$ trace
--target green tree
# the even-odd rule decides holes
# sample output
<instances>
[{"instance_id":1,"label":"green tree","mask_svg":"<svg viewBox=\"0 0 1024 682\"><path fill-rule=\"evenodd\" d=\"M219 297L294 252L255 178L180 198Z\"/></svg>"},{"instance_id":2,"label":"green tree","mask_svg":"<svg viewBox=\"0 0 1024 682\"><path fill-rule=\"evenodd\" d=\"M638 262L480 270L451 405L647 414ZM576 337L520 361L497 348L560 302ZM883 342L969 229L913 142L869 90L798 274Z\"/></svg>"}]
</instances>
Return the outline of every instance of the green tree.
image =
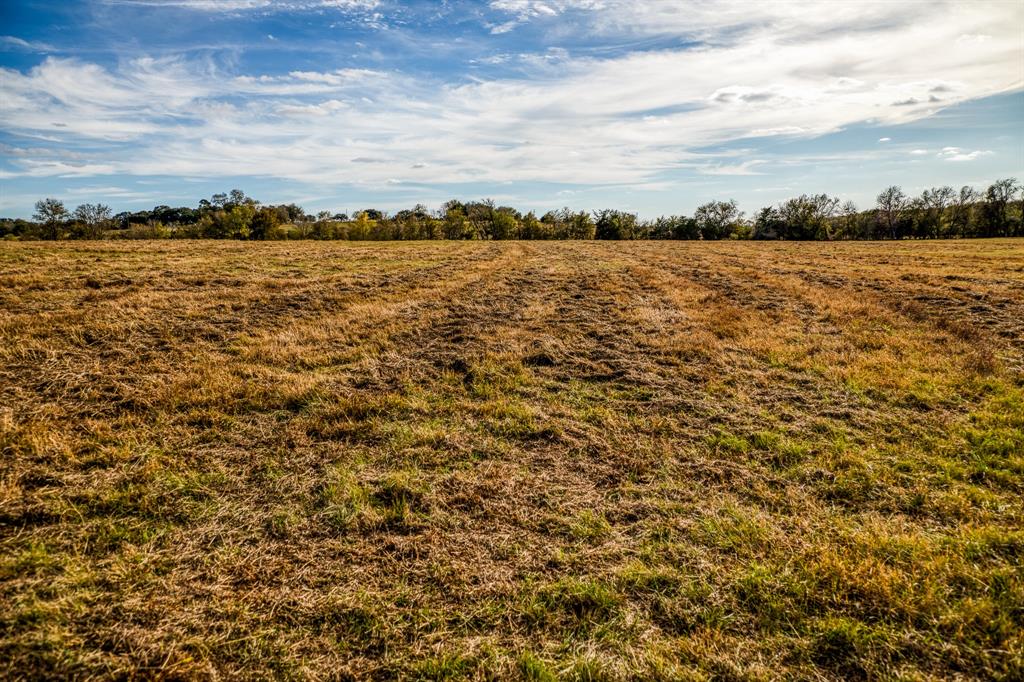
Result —
<instances>
[{"instance_id":1,"label":"green tree","mask_svg":"<svg viewBox=\"0 0 1024 682\"><path fill-rule=\"evenodd\" d=\"M378 222L370 218L368 211L361 211L356 216L349 229L349 239L356 240L368 240L372 238L372 234Z\"/></svg>"},{"instance_id":2,"label":"green tree","mask_svg":"<svg viewBox=\"0 0 1024 682\"><path fill-rule=\"evenodd\" d=\"M36 202L35 207L34 219L43 225L45 238L55 240L60 238L62 229L69 216L69 214L63 203L57 199L47 198Z\"/></svg>"},{"instance_id":3,"label":"green tree","mask_svg":"<svg viewBox=\"0 0 1024 682\"><path fill-rule=\"evenodd\" d=\"M73 213L73 219L77 223L81 236L87 239L97 239L102 237L105 230L109 228L112 217L112 212L109 206L101 204L91 204L87 203L78 206Z\"/></svg>"},{"instance_id":4,"label":"green tree","mask_svg":"<svg viewBox=\"0 0 1024 682\"><path fill-rule=\"evenodd\" d=\"M895 185L887 188L880 193L877 198L877 214L880 222L889 237L897 240L900 236L900 224L909 205L909 200L900 187Z\"/></svg>"},{"instance_id":5,"label":"green tree","mask_svg":"<svg viewBox=\"0 0 1024 682\"><path fill-rule=\"evenodd\" d=\"M773 240L780 239L785 227L781 216L778 210L774 207L763 207L757 214L754 220L754 227L753 238L759 240Z\"/></svg>"},{"instance_id":6,"label":"green tree","mask_svg":"<svg viewBox=\"0 0 1024 682\"><path fill-rule=\"evenodd\" d=\"M451 200L445 204L443 208L444 232L444 238L450 240L458 240L471 238L473 231L473 227L467 217L466 212L465 205L456 200Z\"/></svg>"},{"instance_id":7,"label":"green tree","mask_svg":"<svg viewBox=\"0 0 1024 682\"><path fill-rule=\"evenodd\" d=\"M497 210L492 213L491 220L490 233L491 239L500 240L518 239L519 235L519 222L511 212L506 210Z\"/></svg>"},{"instance_id":8,"label":"green tree","mask_svg":"<svg viewBox=\"0 0 1024 682\"><path fill-rule=\"evenodd\" d=\"M833 223L835 227L835 238L840 239L858 239L865 238L869 236L865 231L865 221L857 208L856 204L851 201L846 201L841 206Z\"/></svg>"},{"instance_id":9,"label":"green tree","mask_svg":"<svg viewBox=\"0 0 1024 682\"><path fill-rule=\"evenodd\" d=\"M270 207L262 207L256 211L250 224L250 238L257 240L272 239L278 237L278 228L281 223L279 212L276 208Z\"/></svg>"},{"instance_id":10,"label":"green tree","mask_svg":"<svg viewBox=\"0 0 1024 682\"><path fill-rule=\"evenodd\" d=\"M591 240L595 238L596 232L596 226L594 221L589 213L585 211L573 212L567 208L563 210L564 219L567 224L566 235L568 239L583 240Z\"/></svg>"},{"instance_id":11,"label":"green tree","mask_svg":"<svg viewBox=\"0 0 1024 682\"><path fill-rule=\"evenodd\" d=\"M1013 203L1017 190L1016 180L1013 178L999 179L987 188L982 206L983 223L981 236L989 237L1013 235L1009 209Z\"/></svg>"},{"instance_id":12,"label":"green tree","mask_svg":"<svg viewBox=\"0 0 1024 682\"><path fill-rule=\"evenodd\" d=\"M804 240L831 239L832 220L840 200L826 194L812 195L804 195L788 200L779 206L777 211L778 221L777 227L780 238L790 240Z\"/></svg>"},{"instance_id":13,"label":"green tree","mask_svg":"<svg viewBox=\"0 0 1024 682\"><path fill-rule=\"evenodd\" d=\"M742 237L747 228L743 223L743 215L734 199L727 202L717 201L706 203L698 207L694 215L695 225L701 239L712 240Z\"/></svg>"},{"instance_id":14,"label":"green tree","mask_svg":"<svg viewBox=\"0 0 1024 682\"><path fill-rule=\"evenodd\" d=\"M973 236L975 228L973 221L974 209L979 196L977 191L969 186L963 186L951 201L949 208L949 221L950 229L954 235L962 237Z\"/></svg>"},{"instance_id":15,"label":"green tree","mask_svg":"<svg viewBox=\"0 0 1024 682\"><path fill-rule=\"evenodd\" d=\"M611 209L606 209L596 213L595 230L595 238L601 240L624 240L633 239L637 228L637 215Z\"/></svg>"},{"instance_id":16,"label":"green tree","mask_svg":"<svg viewBox=\"0 0 1024 682\"><path fill-rule=\"evenodd\" d=\"M937 238L946 234L945 224L947 208L953 201L956 195L955 190L947 185L924 190L919 200L919 213L917 229L917 236L931 238Z\"/></svg>"},{"instance_id":17,"label":"green tree","mask_svg":"<svg viewBox=\"0 0 1024 682\"><path fill-rule=\"evenodd\" d=\"M531 211L524 216L521 222L520 229L520 236L522 239L531 240L544 239L543 235L544 229L534 212Z\"/></svg>"}]
</instances>

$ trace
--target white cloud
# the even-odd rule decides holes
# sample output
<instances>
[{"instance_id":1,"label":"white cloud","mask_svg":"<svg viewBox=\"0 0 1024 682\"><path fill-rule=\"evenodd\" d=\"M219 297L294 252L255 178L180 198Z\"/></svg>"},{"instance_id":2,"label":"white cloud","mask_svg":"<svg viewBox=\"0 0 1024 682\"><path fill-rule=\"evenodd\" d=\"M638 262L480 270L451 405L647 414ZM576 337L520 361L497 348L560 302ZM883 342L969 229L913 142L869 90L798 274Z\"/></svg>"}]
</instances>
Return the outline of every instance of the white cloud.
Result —
<instances>
[{"instance_id":1,"label":"white cloud","mask_svg":"<svg viewBox=\"0 0 1024 682\"><path fill-rule=\"evenodd\" d=\"M890 142L892 138L888 137L883 137L878 139L879 144L880 143L885 143Z\"/></svg>"},{"instance_id":2,"label":"white cloud","mask_svg":"<svg viewBox=\"0 0 1024 682\"><path fill-rule=\"evenodd\" d=\"M990 150L977 150L969 152L958 147L945 147L936 155L941 159L952 162L963 162L972 161L984 156L992 155L994 152Z\"/></svg>"},{"instance_id":3,"label":"white cloud","mask_svg":"<svg viewBox=\"0 0 1024 682\"><path fill-rule=\"evenodd\" d=\"M649 186L665 171L687 167L708 174L753 174L759 163L697 154L701 147L768 135L811 137L869 121L889 126L922 119L942 107L1024 87L1019 36L1024 10L1012 3L943 4L928 13L904 3L816 3L812 4L716 2L695 4L635 0L504 1L491 4L514 22L540 20L572 10L587 12L597 29L702 36L701 46L626 53L597 59L553 51L517 57L520 76L466 82L406 76L401 73L360 69L296 71L282 75L225 73L206 62L172 58L131 60L110 69L82 60L49 58L31 70L0 69L0 129L15 134L59 141L62 147L78 149L84 158L66 159L27 155L10 159L17 175L143 174L193 176L260 175L314 182L412 183L544 181ZM265 0L210 2L179 0L170 3L208 11L233 5L235 10L269 6ZM959 150L940 157L961 162L986 154ZM989 38L957 42L966 33ZM352 7L370 3L342 2L330 5ZM929 100L937 92L944 96L941 104Z\"/></svg>"},{"instance_id":4,"label":"white cloud","mask_svg":"<svg viewBox=\"0 0 1024 682\"><path fill-rule=\"evenodd\" d=\"M512 15L515 19L494 25L490 28L493 34L507 33L522 24L536 18L549 17L555 17L569 10L599 10L606 9L613 3L605 2L601 0L491 0L490 7L495 10Z\"/></svg>"},{"instance_id":5,"label":"white cloud","mask_svg":"<svg viewBox=\"0 0 1024 682\"><path fill-rule=\"evenodd\" d=\"M31 52L52 52L55 48L49 44L37 41L28 41L18 37L4 35L0 37L0 49L10 49Z\"/></svg>"},{"instance_id":6,"label":"white cloud","mask_svg":"<svg viewBox=\"0 0 1024 682\"><path fill-rule=\"evenodd\" d=\"M342 10L370 10L380 6L380 0L106 0L110 4L115 4L160 7L176 7L199 11L216 12L239 12L253 10L272 12L280 12L332 8Z\"/></svg>"},{"instance_id":7,"label":"white cloud","mask_svg":"<svg viewBox=\"0 0 1024 682\"><path fill-rule=\"evenodd\" d=\"M921 20L921 2L884 2L872 3L808 0L764 0L758 3L747 0L491 0L489 7L513 17L512 24L518 24L575 11L590 19L588 30L610 33L630 33L650 35L680 35L720 43L723 29L772 34L785 41L801 36L818 35L842 26L846 32L883 31L888 27L904 27ZM992 37L980 32L963 35L964 26L955 34L967 40ZM948 11L951 2L938 2L930 9L935 12Z\"/></svg>"},{"instance_id":8,"label":"white cloud","mask_svg":"<svg viewBox=\"0 0 1024 682\"><path fill-rule=\"evenodd\" d=\"M280 114L294 116L327 116L331 114L347 107L347 104L339 100L331 99L318 104L302 105L293 105L283 104L278 107L276 111Z\"/></svg>"},{"instance_id":9,"label":"white cloud","mask_svg":"<svg viewBox=\"0 0 1024 682\"><path fill-rule=\"evenodd\" d=\"M150 199L154 194L150 191L146 191L132 190L118 186L81 186L67 189L64 194L73 197L81 197L88 198L99 196L124 200L137 199Z\"/></svg>"},{"instance_id":10,"label":"white cloud","mask_svg":"<svg viewBox=\"0 0 1024 682\"><path fill-rule=\"evenodd\" d=\"M748 160L738 164L726 165L719 165L702 167L698 170L703 174L710 175L740 176L757 175L763 174L757 171L756 167L765 163L765 160Z\"/></svg>"},{"instance_id":11,"label":"white cloud","mask_svg":"<svg viewBox=\"0 0 1024 682\"><path fill-rule=\"evenodd\" d=\"M961 34L956 40L957 44L972 43L979 44L987 42L993 38L991 35L983 34Z\"/></svg>"}]
</instances>

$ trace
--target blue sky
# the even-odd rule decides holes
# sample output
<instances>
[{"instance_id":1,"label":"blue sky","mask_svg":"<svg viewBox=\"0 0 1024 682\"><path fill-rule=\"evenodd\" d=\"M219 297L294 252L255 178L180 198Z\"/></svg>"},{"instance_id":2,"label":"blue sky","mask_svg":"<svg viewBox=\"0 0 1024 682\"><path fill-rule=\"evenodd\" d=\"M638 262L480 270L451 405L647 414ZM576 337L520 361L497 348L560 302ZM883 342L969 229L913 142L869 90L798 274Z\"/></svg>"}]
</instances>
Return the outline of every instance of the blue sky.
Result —
<instances>
[{"instance_id":1,"label":"blue sky","mask_svg":"<svg viewBox=\"0 0 1024 682\"><path fill-rule=\"evenodd\" d=\"M0 215L28 217L37 198L55 196L70 205L101 200L118 210L196 204L200 198L236 187L268 203L297 201L310 212L375 207L392 210L423 202L434 208L449 198L490 198L525 209L617 207L646 216L691 212L702 201L735 197L748 213L804 192L830 192L868 208L881 187L899 183L911 194L937 184L984 186L997 178L1024 174L1024 2L775 2L634 0L452 0L444 2L373 0L31 0L0 3Z\"/></svg>"}]
</instances>

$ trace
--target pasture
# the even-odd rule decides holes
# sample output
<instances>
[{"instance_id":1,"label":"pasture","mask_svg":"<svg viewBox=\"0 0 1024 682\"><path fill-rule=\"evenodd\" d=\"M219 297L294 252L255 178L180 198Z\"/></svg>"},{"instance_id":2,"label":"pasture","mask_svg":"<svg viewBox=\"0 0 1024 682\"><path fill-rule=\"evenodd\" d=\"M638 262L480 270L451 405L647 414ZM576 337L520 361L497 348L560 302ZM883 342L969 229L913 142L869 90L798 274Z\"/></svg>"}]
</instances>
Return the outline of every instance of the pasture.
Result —
<instances>
[{"instance_id":1,"label":"pasture","mask_svg":"<svg viewBox=\"0 0 1024 682\"><path fill-rule=\"evenodd\" d=\"M412 679L1021 679L1024 660L1024 240L877 243L525 242L344 243L106 242L0 243L0 677Z\"/></svg>"}]
</instances>

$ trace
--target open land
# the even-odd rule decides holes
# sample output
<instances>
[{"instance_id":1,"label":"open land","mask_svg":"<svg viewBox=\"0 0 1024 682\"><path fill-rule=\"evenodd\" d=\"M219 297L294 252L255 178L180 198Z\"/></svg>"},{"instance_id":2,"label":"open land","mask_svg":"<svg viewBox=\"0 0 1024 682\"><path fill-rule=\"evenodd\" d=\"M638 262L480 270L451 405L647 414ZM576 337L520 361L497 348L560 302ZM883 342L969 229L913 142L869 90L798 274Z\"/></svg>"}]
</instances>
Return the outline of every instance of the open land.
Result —
<instances>
[{"instance_id":1,"label":"open land","mask_svg":"<svg viewBox=\"0 0 1024 682\"><path fill-rule=\"evenodd\" d=\"M879 243L511 242L355 243L108 242L0 243L0 677L547 679L1021 679L1024 666L1024 240Z\"/></svg>"}]
</instances>

